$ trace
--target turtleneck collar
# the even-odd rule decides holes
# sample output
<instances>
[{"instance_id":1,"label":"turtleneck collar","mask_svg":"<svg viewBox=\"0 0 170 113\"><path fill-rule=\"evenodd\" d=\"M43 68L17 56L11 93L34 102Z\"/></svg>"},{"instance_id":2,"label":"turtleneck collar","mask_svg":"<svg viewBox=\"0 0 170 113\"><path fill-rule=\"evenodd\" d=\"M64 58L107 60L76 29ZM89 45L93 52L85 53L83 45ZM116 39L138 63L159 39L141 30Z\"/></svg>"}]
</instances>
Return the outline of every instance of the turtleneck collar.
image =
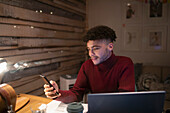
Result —
<instances>
[{"instance_id":1,"label":"turtleneck collar","mask_svg":"<svg viewBox=\"0 0 170 113\"><path fill-rule=\"evenodd\" d=\"M102 71L103 69L103 71L110 68L115 64L116 60L117 60L115 55L112 53L110 57L105 61L97 65L95 65L95 67Z\"/></svg>"}]
</instances>

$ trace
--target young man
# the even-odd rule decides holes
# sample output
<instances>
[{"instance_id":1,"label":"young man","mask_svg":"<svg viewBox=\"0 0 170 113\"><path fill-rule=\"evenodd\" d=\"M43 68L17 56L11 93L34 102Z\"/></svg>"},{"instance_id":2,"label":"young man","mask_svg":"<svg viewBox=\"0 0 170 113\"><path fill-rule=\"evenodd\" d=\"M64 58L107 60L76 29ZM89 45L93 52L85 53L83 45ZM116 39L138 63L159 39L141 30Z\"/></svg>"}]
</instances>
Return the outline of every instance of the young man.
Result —
<instances>
[{"instance_id":1,"label":"young man","mask_svg":"<svg viewBox=\"0 0 170 113\"><path fill-rule=\"evenodd\" d=\"M121 56L115 56L113 52L113 41L116 41L116 36L114 31L110 28L106 26L97 26L95 27L90 29L84 37L84 40L87 44L87 48L91 59L88 60L83 63L77 77L76 83L75 83L73 88L68 91L65 91L58 89L58 85L54 81L50 81L55 88L57 90L52 91L54 87L49 87L49 85L44 85L45 90L44 88L45 95L49 98L58 98L55 100L59 100L65 102L63 103L67 103L75 101L81 101L83 98L84 93L88 90L92 93L111 93L116 92L131 91L135 91L134 67L133 63L130 58L125 57ZM55 94L56 91L58 91L60 95L56 96Z\"/></svg>"}]
</instances>

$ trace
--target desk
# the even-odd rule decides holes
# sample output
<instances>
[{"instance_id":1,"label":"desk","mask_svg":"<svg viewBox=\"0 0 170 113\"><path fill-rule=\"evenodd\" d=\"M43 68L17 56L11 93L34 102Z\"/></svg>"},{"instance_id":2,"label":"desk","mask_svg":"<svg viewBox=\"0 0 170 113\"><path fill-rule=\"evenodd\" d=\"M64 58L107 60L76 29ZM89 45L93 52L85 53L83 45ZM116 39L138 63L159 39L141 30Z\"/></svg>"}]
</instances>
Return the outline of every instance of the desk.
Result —
<instances>
[{"instance_id":1,"label":"desk","mask_svg":"<svg viewBox=\"0 0 170 113\"><path fill-rule=\"evenodd\" d=\"M23 97L28 97L30 99L28 103L26 105L16 112L17 113L31 113L30 106L34 105L38 103L43 103L47 104L51 102L52 103L54 104L54 103L55 102L50 99L42 97L32 95L26 94L20 94L20 97L18 98ZM57 109L54 107L55 110L59 110L58 111L66 113L65 111L67 106L67 104L61 103L58 107ZM87 113L88 109L88 105L86 104L82 104L84 108L84 109L83 113ZM51 109L49 110L54 110L52 109ZM22 100L21 98L20 100ZM54 111L53 113L55 113ZM56 102L55 104L56 105Z\"/></svg>"},{"instance_id":2,"label":"desk","mask_svg":"<svg viewBox=\"0 0 170 113\"><path fill-rule=\"evenodd\" d=\"M28 103L21 109L16 112L17 113L31 113L30 106L35 105L35 104L40 102L48 104L48 103L52 101L51 99L46 98L32 95L24 94L20 94L20 97L28 97L30 99ZM170 101L165 101L164 109L166 110L166 109L170 107Z\"/></svg>"},{"instance_id":3,"label":"desk","mask_svg":"<svg viewBox=\"0 0 170 113\"><path fill-rule=\"evenodd\" d=\"M35 104L40 102L48 104L48 103L52 101L51 99L46 98L32 95L25 94L21 94L18 96L23 97L28 97L30 99L28 103L15 113L31 113L30 106L35 105Z\"/></svg>"}]
</instances>

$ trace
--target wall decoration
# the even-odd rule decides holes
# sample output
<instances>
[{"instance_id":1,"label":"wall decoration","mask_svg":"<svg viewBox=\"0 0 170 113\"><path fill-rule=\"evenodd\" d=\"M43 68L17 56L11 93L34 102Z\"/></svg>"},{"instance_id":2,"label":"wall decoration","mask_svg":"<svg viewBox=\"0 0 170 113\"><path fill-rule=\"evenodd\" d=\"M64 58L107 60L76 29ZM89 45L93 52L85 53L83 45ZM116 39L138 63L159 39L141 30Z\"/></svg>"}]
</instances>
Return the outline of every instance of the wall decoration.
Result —
<instances>
[{"instance_id":1,"label":"wall decoration","mask_svg":"<svg viewBox=\"0 0 170 113\"><path fill-rule=\"evenodd\" d=\"M148 3L143 3L143 11L144 23L150 23L148 24L156 23L160 23L160 22L162 23L167 22L167 9L168 11L167 6L169 4L165 3L164 3L159 0L150 0L150 2Z\"/></svg>"},{"instance_id":2,"label":"wall decoration","mask_svg":"<svg viewBox=\"0 0 170 113\"><path fill-rule=\"evenodd\" d=\"M141 28L136 26L126 26L128 27L124 27L123 32L123 50L128 51L139 51L141 48Z\"/></svg>"},{"instance_id":3,"label":"wall decoration","mask_svg":"<svg viewBox=\"0 0 170 113\"><path fill-rule=\"evenodd\" d=\"M141 22L142 14L141 16L142 12L142 3L137 1L127 0L123 0L122 3L122 10L123 8L122 18L123 22L128 23L140 23Z\"/></svg>"},{"instance_id":4,"label":"wall decoration","mask_svg":"<svg viewBox=\"0 0 170 113\"><path fill-rule=\"evenodd\" d=\"M161 52L166 51L166 42L167 38L166 40L167 34L167 28L166 26L162 26L156 27L157 26L153 26L151 27L144 27L144 47L145 51L156 51L154 52L159 51L157 52L163 51Z\"/></svg>"}]
</instances>

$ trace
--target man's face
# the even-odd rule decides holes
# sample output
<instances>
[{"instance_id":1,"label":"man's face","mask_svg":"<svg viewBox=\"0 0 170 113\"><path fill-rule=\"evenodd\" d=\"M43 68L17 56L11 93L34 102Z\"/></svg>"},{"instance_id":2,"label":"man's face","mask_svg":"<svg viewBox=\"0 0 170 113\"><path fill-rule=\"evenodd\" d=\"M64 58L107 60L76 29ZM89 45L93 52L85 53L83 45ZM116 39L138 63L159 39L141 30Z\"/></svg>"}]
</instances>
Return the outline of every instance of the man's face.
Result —
<instances>
[{"instance_id":1,"label":"man's face","mask_svg":"<svg viewBox=\"0 0 170 113\"><path fill-rule=\"evenodd\" d=\"M108 41L104 40L89 40L87 43L87 47L89 54L89 55L91 59L94 64L95 65L99 64L106 60L110 57L112 52L111 52L113 48L113 43L109 43Z\"/></svg>"}]
</instances>

